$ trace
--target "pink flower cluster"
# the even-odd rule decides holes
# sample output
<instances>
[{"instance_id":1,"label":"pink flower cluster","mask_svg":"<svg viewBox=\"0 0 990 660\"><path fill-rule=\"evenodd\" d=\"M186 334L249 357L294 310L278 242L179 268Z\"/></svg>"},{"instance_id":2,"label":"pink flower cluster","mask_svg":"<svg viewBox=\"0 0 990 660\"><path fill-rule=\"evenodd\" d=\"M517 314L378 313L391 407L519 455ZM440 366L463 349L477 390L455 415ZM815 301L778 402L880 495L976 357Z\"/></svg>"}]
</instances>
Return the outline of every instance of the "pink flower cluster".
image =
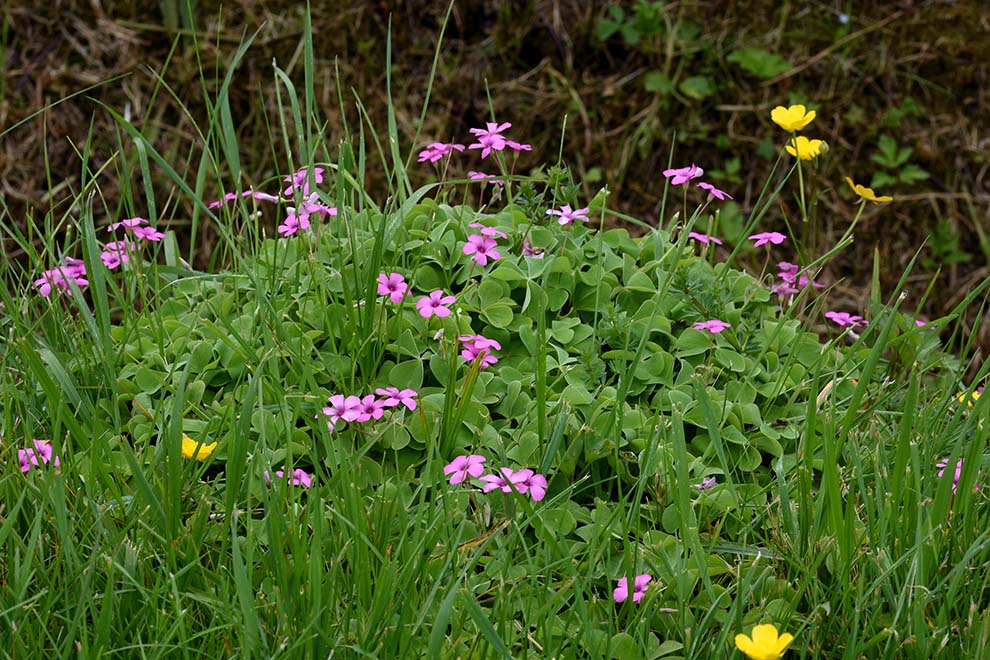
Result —
<instances>
[{"instance_id":1,"label":"pink flower cluster","mask_svg":"<svg viewBox=\"0 0 990 660\"><path fill-rule=\"evenodd\" d=\"M507 238L507 234L493 227L489 227L479 223L471 223L467 227L480 229L480 233L470 234L462 250L465 255L472 255L475 262L482 266L487 265L489 259L494 260L501 258L501 253L496 250L497 244L497 238Z\"/></svg>"},{"instance_id":2,"label":"pink flower cluster","mask_svg":"<svg viewBox=\"0 0 990 660\"><path fill-rule=\"evenodd\" d=\"M457 337L462 346L461 355L464 360L470 363L479 360L481 369L486 369L498 362L498 358L491 353L492 349L497 350L501 350L501 346L499 342L495 340L487 338L481 335L465 335Z\"/></svg>"},{"instance_id":3,"label":"pink flower cluster","mask_svg":"<svg viewBox=\"0 0 990 660\"><path fill-rule=\"evenodd\" d=\"M338 213L338 208L323 204L319 200L317 192L306 193L306 197L295 207L287 207L287 217L277 228L278 233L284 237L288 237L308 228L311 226L310 216L316 214L322 218L328 215L335 217ZM308 182L303 187L308 192Z\"/></svg>"},{"instance_id":4,"label":"pink flower cluster","mask_svg":"<svg viewBox=\"0 0 990 660\"><path fill-rule=\"evenodd\" d=\"M296 190L300 190L303 197L310 197L311 193L309 186L309 168L301 168L293 174L283 178L283 182L290 184L283 190L283 195L288 196L292 196ZM324 175L325 169L322 167L314 167L312 171L314 183L321 184L324 182Z\"/></svg>"},{"instance_id":5,"label":"pink flower cluster","mask_svg":"<svg viewBox=\"0 0 990 660\"><path fill-rule=\"evenodd\" d=\"M32 467L50 463L55 467L60 467L60 460L58 455L54 453L51 442L34 439L32 442L33 446L18 450L18 456L21 472L26 473L30 471Z\"/></svg>"},{"instance_id":6,"label":"pink flower cluster","mask_svg":"<svg viewBox=\"0 0 990 660\"><path fill-rule=\"evenodd\" d=\"M329 431L334 431L339 421L361 423L381 419L384 415L386 409L403 405L409 410L415 410L417 406L416 398L419 394L411 389L399 389L391 386L386 388L377 388L375 393L363 396L336 394L329 397L328 406L321 409L326 418Z\"/></svg>"},{"instance_id":7,"label":"pink flower cluster","mask_svg":"<svg viewBox=\"0 0 990 660\"><path fill-rule=\"evenodd\" d=\"M633 602L640 602L649 587L648 586L653 577L648 574L641 574L634 578L632 597ZM616 587L613 592L613 599L618 603L623 602L629 598L629 586L627 577L623 577L618 579Z\"/></svg>"},{"instance_id":8,"label":"pink flower cluster","mask_svg":"<svg viewBox=\"0 0 990 660\"><path fill-rule=\"evenodd\" d=\"M480 149L482 158L488 157L492 152L502 151L507 148L517 151L531 151L531 145L510 140L503 135L504 131L511 127L511 123L487 122L485 128L472 128L468 131L474 136L477 141L466 148L472 150ZM463 152L465 148L463 144L453 143L431 142L418 155L418 162L436 162L455 151Z\"/></svg>"},{"instance_id":9,"label":"pink flower cluster","mask_svg":"<svg viewBox=\"0 0 990 660\"><path fill-rule=\"evenodd\" d=\"M454 485L464 482L468 476L478 478L483 482L482 492L486 493L497 490L507 493L516 492L522 494L529 494L535 502L541 501L545 496L548 483L545 477L529 469L514 470L507 467L500 468L498 472L483 475L486 456L472 454L458 456L450 463L444 467L444 474L449 476L449 484Z\"/></svg>"},{"instance_id":10,"label":"pink flower cluster","mask_svg":"<svg viewBox=\"0 0 990 660\"><path fill-rule=\"evenodd\" d=\"M140 247L139 241L150 242L158 242L164 238L165 234L156 230L148 225L148 220L139 217L125 219L107 226L107 231L113 232L120 228L125 228L126 235L123 239L106 243L100 255L101 260L108 269L112 270L129 261L130 256L137 252Z\"/></svg>"},{"instance_id":11,"label":"pink flower cluster","mask_svg":"<svg viewBox=\"0 0 990 660\"><path fill-rule=\"evenodd\" d=\"M701 177L704 173L704 169L693 163L687 167L667 169L663 171L663 175L669 180L671 185L676 186L682 185L687 186L693 180ZM698 187L709 192L709 199L713 198L723 201L727 199L733 199L731 195L724 191L719 189L713 185L705 182L699 182Z\"/></svg>"},{"instance_id":12,"label":"pink flower cluster","mask_svg":"<svg viewBox=\"0 0 990 660\"><path fill-rule=\"evenodd\" d=\"M801 268L800 266L788 262L782 261L777 264L778 270L777 277L781 279L781 283L774 285L771 289L771 291L783 297L796 294L809 285L815 288L824 288L823 284L812 279L810 270Z\"/></svg>"},{"instance_id":13,"label":"pink flower cluster","mask_svg":"<svg viewBox=\"0 0 990 660\"><path fill-rule=\"evenodd\" d=\"M284 464L281 469L276 471L275 474L279 479L285 479L289 485L307 488L311 487L312 483L312 475L308 474L305 470L298 468L286 475L287 470ZM267 469L263 474L266 484L271 485L272 479Z\"/></svg>"},{"instance_id":14,"label":"pink flower cluster","mask_svg":"<svg viewBox=\"0 0 990 660\"><path fill-rule=\"evenodd\" d=\"M40 278L34 281L34 285L42 297L49 297L53 290L63 294L71 292L69 281L73 281L80 288L89 284L86 278L87 273L83 260L70 257L66 257L64 265L49 270L43 271Z\"/></svg>"}]
</instances>

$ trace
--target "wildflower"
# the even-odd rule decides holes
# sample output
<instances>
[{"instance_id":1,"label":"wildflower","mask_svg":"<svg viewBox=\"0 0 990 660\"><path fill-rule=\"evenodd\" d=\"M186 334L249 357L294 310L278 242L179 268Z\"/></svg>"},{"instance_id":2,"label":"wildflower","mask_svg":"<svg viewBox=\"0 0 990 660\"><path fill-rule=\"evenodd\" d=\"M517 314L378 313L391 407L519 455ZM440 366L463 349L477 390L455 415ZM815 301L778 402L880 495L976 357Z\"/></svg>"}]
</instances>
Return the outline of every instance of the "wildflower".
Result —
<instances>
[{"instance_id":1,"label":"wildflower","mask_svg":"<svg viewBox=\"0 0 990 660\"><path fill-rule=\"evenodd\" d=\"M86 269L83 260L70 257L66 257L64 265L51 269L42 272L40 278L33 282L40 296L48 297L54 289L61 293L66 293L70 292L69 280L74 281L78 287L82 287L90 284L86 278Z\"/></svg>"},{"instance_id":2,"label":"wildflower","mask_svg":"<svg viewBox=\"0 0 990 660\"><path fill-rule=\"evenodd\" d=\"M511 123L507 122L500 124L493 122L486 122L486 128L472 128L468 131L477 138L478 142L469 145L467 149L482 149L481 157L485 158L493 151L501 151L508 147L517 151L531 151L531 145L518 143L507 139L501 133L511 127Z\"/></svg>"},{"instance_id":3,"label":"wildflower","mask_svg":"<svg viewBox=\"0 0 990 660\"><path fill-rule=\"evenodd\" d=\"M641 574L634 578L632 598L634 602L640 602L648 589L652 576L648 574ZM619 603L623 602L629 598L629 589L627 576L618 579L616 588L612 591L615 602Z\"/></svg>"},{"instance_id":4,"label":"wildflower","mask_svg":"<svg viewBox=\"0 0 990 660\"><path fill-rule=\"evenodd\" d=\"M968 407L971 408L974 406L974 402L978 401L982 393L984 388L982 387L971 393L969 397L964 393L959 393L957 397L960 403L966 402ZM967 397L969 399L967 402Z\"/></svg>"},{"instance_id":5,"label":"wildflower","mask_svg":"<svg viewBox=\"0 0 990 660\"><path fill-rule=\"evenodd\" d=\"M476 181L480 181L487 184L490 180L495 185L501 188L505 188L505 182L501 179L496 179L493 174L486 174L483 172L468 172L468 178Z\"/></svg>"},{"instance_id":6,"label":"wildflower","mask_svg":"<svg viewBox=\"0 0 990 660\"><path fill-rule=\"evenodd\" d=\"M384 414L385 402L378 399L373 394L369 394L360 399L360 405L356 408L357 416L354 421L363 422L380 419Z\"/></svg>"},{"instance_id":7,"label":"wildflower","mask_svg":"<svg viewBox=\"0 0 990 660\"><path fill-rule=\"evenodd\" d=\"M712 475L702 479L701 483L696 486L700 491L704 491L715 487L717 480L716 475Z\"/></svg>"},{"instance_id":8,"label":"wildflower","mask_svg":"<svg viewBox=\"0 0 990 660\"><path fill-rule=\"evenodd\" d=\"M347 422L356 421L360 414L361 400L358 396L353 395L347 396L341 394L337 394L329 397L328 402L330 404L322 409L323 414L328 417L327 424L329 430L333 431L337 422L340 420Z\"/></svg>"},{"instance_id":9,"label":"wildflower","mask_svg":"<svg viewBox=\"0 0 990 660\"><path fill-rule=\"evenodd\" d=\"M953 493L955 493L962 472L963 460L959 459L955 467L952 489ZM936 467L941 468L936 475L940 478L943 476L945 469L948 465L948 459L944 458L936 463ZM974 484L973 491L979 491L979 484Z\"/></svg>"},{"instance_id":10,"label":"wildflower","mask_svg":"<svg viewBox=\"0 0 990 660\"><path fill-rule=\"evenodd\" d=\"M828 151L828 144L822 140L810 140L802 135L799 135L788 143L784 148L789 154L803 160L813 160L817 158Z\"/></svg>"},{"instance_id":11,"label":"wildflower","mask_svg":"<svg viewBox=\"0 0 990 660\"><path fill-rule=\"evenodd\" d=\"M701 177L704 172L703 168L698 167L693 163L688 167L664 170L662 175L671 180L670 184L675 186L680 185L687 185L693 179Z\"/></svg>"},{"instance_id":12,"label":"wildflower","mask_svg":"<svg viewBox=\"0 0 990 660\"><path fill-rule=\"evenodd\" d=\"M183 434L181 445L181 452L184 457L189 458L194 458L200 461L206 460L214 451L219 443L215 442L208 444L203 444Z\"/></svg>"},{"instance_id":13,"label":"wildflower","mask_svg":"<svg viewBox=\"0 0 990 660\"><path fill-rule=\"evenodd\" d=\"M877 196L872 188L870 188L854 183L850 177L846 177L847 182L854 192L856 194L864 201L870 201L876 203L884 203L893 201L893 197L889 196Z\"/></svg>"},{"instance_id":14,"label":"wildflower","mask_svg":"<svg viewBox=\"0 0 990 660\"><path fill-rule=\"evenodd\" d=\"M408 410L416 410L417 403L415 398L418 394L416 391L408 388L400 390L392 386L385 388L376 388L376 394L385 398L381 400L385 407L395 407L403 404Z\"/></svg>"},{"instance_id":15,"label":"wildflower","mask_svg":"<svg viewBox=\"0 0 990 660\"><path fill-rule=\"evenodd\" d=\"M752 660L778 660L784 653L787 647L794 638L789 632L779 636L776 626L769 624L762 624L754 627L752 631L752 637L742 634L737 634L735 638L736 647Z\"/></svg>"},{"instance_id":16,"label":"wildflower","mask_svg":"<svg viewBox=\"0 0 990 660\"><path fill-rule=\"evenodd\" d=\"M464 481L469 475L476 478L480 476L484 471L483 463L487 460L485 456L471 454L473 455L462 455L458 456L450 463L444 467L444 475L450 475L449 482L452 486Z\"/></svg>"},{"instance_id":17,"label":"wildflower","mask_svg":"<svg viewBox=\"0 0 990 660\"><path fill-rule=\"evenodd\" d=\"M294 470L287 478L285 472L287 468L284 464L281 469L276 471L275 474L279 479L286 479L289 484L293 486L301 486L305 488L311 487L312 483L312 476L304 470L300 468ZM263 476L266 484L271 484L271 479L268 471L264 471Z\"/></svg>"},{"instance_id":18,"label":"wildflower","mask_svg":"<svg viewBox=\"0 0 990 660\"><path fill-rule=\"evenodd\" d=\"M709 191L709 198L715 198L721 201L728 199L732 201L733 197L726 192L719 189L713 185L705 182L700 182L698 185L699 188Z\"/></svg>"},{"instance_id":19,"label":"wildflower","mask_svg":"<svg viewBox=\"0 0 990 660\"><path fill-rule=\"evenodd\" d=\"M428 295L420 298L415 305L418 312L424 318L429 318L434 315L438 317L446 317L450 315L452 311L447 307L456 301L455 296L444 296L443 290L435 290Z\"/></svg>"},{"instance_id":20,"label":"wildflower","mask_svg":"<svg viewBox=\"0 0 990 660\"><path fill-rule=\"evenodd\" d=\"M454 151L463 152L465 148L463 144L450 143L432 142L418 154L418 162L427 162L425 161L435 162Z\"/></svg>"},{"instance_id":21,"label":"wildflower","mask_svg":"<svg viewBox=\"0 0 990 660\"><path fill-rule=\"evenodd\" d=\"M717 319L712 319L710 320L701 322L697 322L693 324L694 329L699 330L706 330L712 334L718 334L727 328L731 327L731 324Z\"/></svg>"},{"instance_id":22,"label":"wildflower","mask_svg":"<svg viewBox=\"0 0 990 660\"><path fill-rule=\"evenodd\" d=\"M148 225L148 220L140 217L128 218L112 224L107 227L107 231L112 232L123 226L127 232L135 236L144 240L157 242L161 240L165 237L164 233L158 231Z\"/></svg>"},{"instance_id":23,"label":"wildflower","mask_svg":"<svg viewBox=\"0 0 990 660\"><path fill-rule=\"evenodd\" d=\"M768 243L771 243L777 245L782 243L787 239L786 235L776 232L763 232L749 236L748 239L754 241L754 247L759 247Z\"/></svg>"},{"instance_id":24,"label":"wildflower","mask_svg":"<svg viewBox=\"0 0 990 660\"><path fill-rule=\"evenodd\" d=\"M809 285L815 288L823 288L824 284L815 281L807 274L811 271L803 270L798 265L782 261L777 264L778 270L777 276L782 280L781 284L776 285L771 288L772 292L781 295L788 295L795 294Z\"/></svg>"},{"instance_id":25,"label":"wildflower","mask_svg":"<svg viewBox=\"0 0 990 660\"><path fill-rule=\"evenodd\" d=\"M319 193L313 192L305 199L300 202L299 211L306 216L314 214L318 214L322 218L328 215L333 216L337 216L338 212L337 208L322 203L319 199Z\"/></svg>"},{"instance_id":26,"label":"wildflower","mask_svg":"<svg viewBox=\"0 0 990 660\"><path fill-rule=\"evenodd\" d=\"M240 195L232 192L225 194L223 198L209 203L208 206L209 209L215 209L226 203L237 199L239 197L251 197L259 201L274 202L280 201L279 197L262 192L249 189L243 191Z\"/></svg>"},{"instance_id":27,"label":"wildflower","mask_svg":"<svg viewBox=\"0 0 990 660\"><path fill-rule=\"evenodd\" d=\"M486 369L498 362L498 358L491 353L491 349L500 350L502 348L499 342L495 340L489 339L481 335L466 335L458 337L458 341L462 342L463 348L461 355L464 360L468 362L473 362L480 359L480 368Z\"/></svg>"},{"instance_id":28,"label":"wildflower","mask_svg":"<svg viewBox=\"0 0 990 660\"><path fill-rule=\"evenodd\" d=\"M311 224L308 213L303 212L299 212L293 207L288 207L286 219L277 228L278 233L284 237L288 237L308 228Z\"/></svg>"},{"instance_id":29,"label":"wildflower","mask_svg":"<svg viewBox=\"0 0 990 660\"><path fill-rule=\"evenodd\" d=\"M563 205L559 210L555 209L550 209L546 211L546 215L553 215L558 216L558 223L563 226L570 225L576 220L586 223L590 221L587 215L590 209L588 207L577 209L573 209L568 205Z\"/></svg>"},{"instance_id":30,"label":"wildflower","mask_svg":"<svg viewBox=\"0 0 990 660\"><path fill-rule=\"evenodd\" d=\"M695 232L689 232L688 237L706 245L711 243L717 245L721 245L724 243L721 240L715 237L701 233Z\"/></svg>"},{"instance_id":31,"label":"wildflower","mask_svg":"<svg viewBox=\"0 0 990 660\"><path fill-rule=\"evenodd\" d=\"M825 312L825 317L841 327L854 327L857 325L865 323L863 317L857 315L853 315L847 312L831 311Z\"/></svg>"},{"instance_id":32,"label":"wildflower","mask_svg":"<svg viewBox=\"0 0 990 660\"><path fill-rule=\"evenodd\" d=\"M388 296L393 303L400 303L406 295L408 289L408 285L401 274L393 272L389 274L381 273L378 277L378 295L384 296Z\"/></svg>"},{"instance_id":33,"label":"wildflower","mask_svg":"<svg viewBox=\"0 0 990 660\"><path fill-rule=\"evenodd\" d=\"M500 238L504 239L509 237L507 234L495 228L484 225L480 223L470 223L467 227L472 228L480 229L482 235L491 238Z\"/></svg>"},{"instance_id":34,"label":"wildflower","mask_svg":"<svg viewBox=\"0 0 990 660\"><path fill-rule=\"evenodd\" d=\"M476 263L482 266L487 265L489 259L496 260L500 258L501 254L496 250L497 242L493 239L481 234L472 234L468 238L462 249L465 255L474 255L473 258Z\"/></svg>"},{"instance_id":35,"label":"wildflower","mask_svg":"<svg viewBox=\"0 0 990 660\"><path fill-rule=\"evenodd\" d=\"M34 439L32 441L33 447L30 447L18 450L18 456L21 473L27 473L34 466L38 466L51 463L55 467L60 467L60 459L58 455L54 453L51 442Z\"/></svg>"},{"instance_id":36,"label":"wildflower","mask_svg":"<svg viewBox=\"0 0 990 660\"><path fill-rule=\"evenodd\" d=\"M101 252L100 258L108 269L112 270L129 261L129 253L134 251L136 246L126 238L122 240L111 242L104 245L103 253Z\"/></svg>"},{"instance_id":37,"label":"wildflower","mask_svg":"<svg viewBox=\"0 0 990 660\"><path fill-rule=\"evenodd\" d=\"M771 120L785 130L792 133L803 129L815 118L816 114L814 110L806 112L805 105L793 105L787 108L780 106L775 107L771 112Z\"/></svg>"},{"instance_id":38,"label":"wildflower","mask_svg":"<svg viewBox=\"0 0 990 660\"><path fill-rule=\"evenodd\" d=\"M539 259L544 259L544 249L535 247L530 244L527 239L524 239L521 249L521 254L525 257L529 257Z\"/></svg>"},{"instance_id":39,"label":"wildflower","mask_svg":"<svg viewBox=\"0 0 990 660\"><path fill-rule=\"evenodd\" d=\"M307 197L310 195L309 182L309 168L302 168L293 174L283 178L283 181L289 184L282 193L287 196L292 195L294 190L301 189L303 196ZM324 180L324 168L320 167L316 167L312 169L314 182L320 185Z\"/></svg>"},{"instance_id":40,"label":"wildflower","mask_svg":"<svg viewBox=\"0 0 990 660\"><path fill-rule=\"evenodd\" d=\"M502 467L499 472L482 476L481 480L485 482L482 491L486 493L498 489L507 493L516 492L522 494L530 492L531 497L537 502L544 498L547 485L545 477L529 469L513 470L507 467Z\"/></svg>"}]
</instances>

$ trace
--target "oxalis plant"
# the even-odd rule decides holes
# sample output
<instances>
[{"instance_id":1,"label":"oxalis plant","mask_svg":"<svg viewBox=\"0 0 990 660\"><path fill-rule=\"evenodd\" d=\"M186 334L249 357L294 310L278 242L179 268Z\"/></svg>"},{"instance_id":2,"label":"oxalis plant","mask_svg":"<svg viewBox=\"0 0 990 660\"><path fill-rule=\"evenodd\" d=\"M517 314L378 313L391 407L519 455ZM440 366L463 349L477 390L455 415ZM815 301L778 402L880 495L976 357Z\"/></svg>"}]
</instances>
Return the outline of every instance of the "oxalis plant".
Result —
<instances>
[{"instance_id":1,"label":"oxalis plant","mask_svg":"<svg viewBox=\"0 0 990 660\"><path fill-rule=\"evenodd\" d=\"M802 135L816 117L802 104L775 108L769 118L785 131L777 166L756 202L739 245L719 239L719 205L732 198L693 164L658 172L661 217L639 222L639 238L615 225L606 190L587 200L562 162L526 174L516 171L517 154L531 149L501 116L452 142L401 140L391 106L386 135L364 120L356 134L341 126L335 143L315 111L311 32L306 29L302 93L277 65L280 115L275 119L288 173L245 187L226 90L249 41L237 52L197 138L199 168L180 173L120 114L121 138L136 147L137 163L121 160L124 207L100 209L100 174L88 172L70 209L49 216L41 233L7 232L31 256L35 274L25 283L6 268L2 316L2 567L4 654L10 658L45 654L324 657L719 657L964 655L982 648L990 627L985 611L988 557L987 506L980 484L986 437L983 366L968 387L959 380L964 365L941 350L940 335L962 331L953 320L987 288L972 291L949 318L925 321L901 309L899 293L875 290L868 310L830 310L821 271L831 255L849 245L867 205L894 201L850 180L848 193L860 200L834 250L790 264L781 253L802 231L760 226L769 207L790 192L807 224L809 199L842 182L817 181L815 159L836 156L822 142ZM363 164L380 157L391 185L385 200L366 190ZM207 269L190 267L205 226L220 237ZM166 207L154 198L151 176L166 176L182 201ZM731 264L754 251L764 257L763 273L749 274Z\"/></svg>"}]
</instances>

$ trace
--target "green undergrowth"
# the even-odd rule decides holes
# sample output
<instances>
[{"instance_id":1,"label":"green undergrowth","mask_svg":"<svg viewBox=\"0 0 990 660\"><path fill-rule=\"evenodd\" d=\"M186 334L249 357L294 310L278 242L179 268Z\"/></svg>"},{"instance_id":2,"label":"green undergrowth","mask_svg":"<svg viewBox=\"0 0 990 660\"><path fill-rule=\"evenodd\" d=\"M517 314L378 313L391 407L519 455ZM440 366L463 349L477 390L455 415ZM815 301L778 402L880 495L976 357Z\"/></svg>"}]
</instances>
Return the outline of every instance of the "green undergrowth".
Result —
<instances>
[{"instance_id":1,"label":"green undergrowth","mask_svg":"<svg viewBox=\"0 0 990 660\"><path fill-rule=\"evenodd\" d=\"M42 271L64 254L84 259L89 284L45 297L4 269L0 356L0 636L2 657L548 657L635 658L735 657L734 636L764 622L795 635L788 652L796 657L978 657L989 637L990 519L984 487L988 397L960 379L967 366L945 352L940 335L961 333L958 318L985 299L986 284L971 292L948 316L920 326L899 304L899 291L874 291L866 327L812 333L814 316L827 307L827 294L809 286L790 299L770 294L771 275L757 280L687 237L696 226L716 233L720 216L705 205L676 212L665 195L662 222L640 238L604 226L611 215L605 190L587 205L591 222L560 225L547 211L582 204L561 165L531 177L514 176L506 159L496 158L505 188L457 179L416 187L417 172L398 148L394 120L381 136L368 124L330 143L314 108L311 42L305 39L306 78L299 94L275 68L285 95L280 147L335 213L288 237L267 238L263 222L285 220L287 200L268 205L245 197L211 210L205 180L235 176L240 166L224 91L210 105L198 167L181 173L160 157L139 129L116 116L136 153L124 173L144 182L132 192L166 236L116 270L104 268L96 217L123 218L117 209L94 210L100 188L87 169L72 209L38 230L44 245L13 234ZM451 485L443 467L467 454L486 456L486 470L527 468L547 477L545 496L483 490L477 475ZM333 395L365 396L387 387L415 389L415 406L392 406L375 420L329 423L324 408ZM221 237L210 272L188 268L169 222L213 223ZM192 218L158 217L149 179L164 175L198 209ZM483 264L464 253L475 223L501 233L498 258ZM362 189L364 163L371 153L389 173L393 195L377 201ZM415 303L438 289L454 297L449 317L424 317ZM653 577L641 601L613 599L618 580L646 573ZM20 450L44 438L59 458L19 470ZM499 342L490 366L461 353L474 334ZM411 288L398 303L378 292L379 275L401 273ZM282 467L310 475L308 487L272 475ZM792 168L757 207L766 209L795 172ZM729 325L719 333L694 327L717 318ZM68 243L55 242L54 225L71 227Z\"/></svg>"}]
</instances>

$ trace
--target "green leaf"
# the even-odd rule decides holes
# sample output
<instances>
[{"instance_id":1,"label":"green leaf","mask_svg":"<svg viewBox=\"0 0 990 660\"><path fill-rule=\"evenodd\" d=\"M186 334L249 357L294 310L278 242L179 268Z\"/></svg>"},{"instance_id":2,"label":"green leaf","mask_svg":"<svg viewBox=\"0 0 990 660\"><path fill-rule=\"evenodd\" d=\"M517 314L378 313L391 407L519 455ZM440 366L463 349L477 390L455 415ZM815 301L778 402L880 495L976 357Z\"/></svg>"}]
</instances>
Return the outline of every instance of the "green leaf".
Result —
<instances>
[{"instance_id":1,"label":"green leaf","mask_svg":"<svg viewBox=\"0 0 990 660\"><path fill-rule=\"evenodd\" d=\"M665 96L670 94L675 88L674 82L660 71L648 71L644 77L644 87L646 91L657 93Z\"/></svg>"},{"instance_id":2,"label":"green leaf","mask_svg":"<svg viewBox=\"0 0 990 660\"><path fill-rule=\"evenodd\" d=\"M714 84L707 76L692 76L682 81L677 88L686 96L695 100L701 100L715 93L716 89Z\"/></svg>"},{"instance_id":3,"label":"green leaf","mask_svg":"<svg viewBox=\"0 0 990 660\"><path fill-rule=\"evenodd\" d=\"M762 79L770 79L793 68L790 62L779 56L757 47L746 47L734 51L726 57L727 61L735 64L744 70Z\"/></svg>"}]
</instances>

